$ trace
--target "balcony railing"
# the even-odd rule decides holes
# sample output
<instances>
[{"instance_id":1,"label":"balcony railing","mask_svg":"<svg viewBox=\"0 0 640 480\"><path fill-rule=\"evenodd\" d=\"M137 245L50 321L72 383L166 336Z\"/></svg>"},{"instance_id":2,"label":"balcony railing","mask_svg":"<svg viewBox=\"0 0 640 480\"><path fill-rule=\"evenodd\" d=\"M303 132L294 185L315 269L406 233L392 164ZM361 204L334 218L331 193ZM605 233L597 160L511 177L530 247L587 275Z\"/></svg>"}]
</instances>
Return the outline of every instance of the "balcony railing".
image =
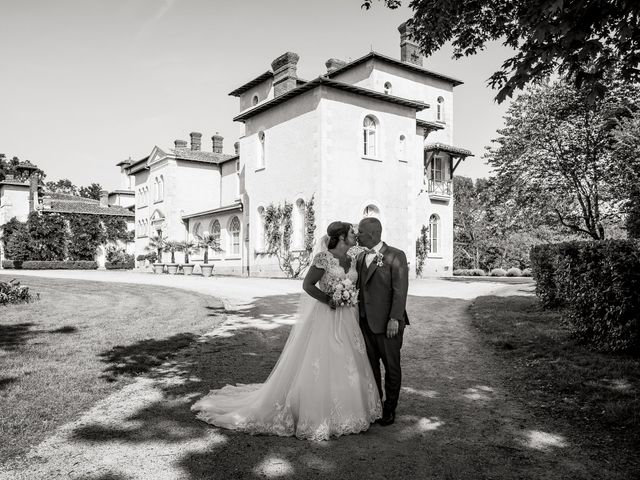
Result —
<instances>
[{"instance_id":1,"label":"balcony railing","mask_svg":"<svg viewBox=\"0 0 640 480\"><path fill-rule=\"evenodd\" d=\"M452 194L452 181L445 181L429 179L427 184L428 188L427 190L431 198L432 197L450 197Z\"/></svg>"}]
</instances>

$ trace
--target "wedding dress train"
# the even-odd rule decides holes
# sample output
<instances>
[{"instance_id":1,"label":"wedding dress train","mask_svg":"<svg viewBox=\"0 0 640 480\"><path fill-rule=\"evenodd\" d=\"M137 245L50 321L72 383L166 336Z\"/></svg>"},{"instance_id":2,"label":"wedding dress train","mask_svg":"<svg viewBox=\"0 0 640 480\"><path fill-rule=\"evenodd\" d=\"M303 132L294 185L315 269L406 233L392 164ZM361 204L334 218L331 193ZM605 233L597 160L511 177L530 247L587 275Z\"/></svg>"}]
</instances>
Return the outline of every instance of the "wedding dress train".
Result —
<instances>
[{"instance_id":1,"label":"wedding dress train","mask_svg":"<svg viewBox=\"0 0 640 480\"><path fill-rule=\"evenodd\" d=\"M198 418L216 426L257 434L271 434L313 440L325 440L331 437L365 431L381 414L381 404L358 321L358 313L356 307L340 307L334 310L327 305L303 294L298 319L291 332L279 360L264 384L228 386L210 392L192 406ZM354 260L347 273L330 252L324 251L314 257L313 264L326 272L317 286L325 292L334 280L348 278L355 283L357 276Z\"/></svg>"}]
</instances>

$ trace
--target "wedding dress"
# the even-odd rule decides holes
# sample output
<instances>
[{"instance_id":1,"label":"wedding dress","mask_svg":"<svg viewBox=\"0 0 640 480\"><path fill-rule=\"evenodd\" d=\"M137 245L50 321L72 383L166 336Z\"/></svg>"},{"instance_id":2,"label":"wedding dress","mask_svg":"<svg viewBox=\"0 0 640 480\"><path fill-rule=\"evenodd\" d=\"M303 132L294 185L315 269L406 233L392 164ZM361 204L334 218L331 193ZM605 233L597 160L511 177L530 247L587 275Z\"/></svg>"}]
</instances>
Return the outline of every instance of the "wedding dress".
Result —
<instances>
[{"instance_id":1,"label":"wedding dress","mask_svg":"<svg viewBox=\"0 0 640 480\"><path fill-rule=\"evenodd\" d=\"M374 377L367 356L363 337L358 322L357 307L339 307L334 309L304 293L301 298L298 320L292 329L281 356L264 384L228 386L210 392L192 406L198 418L216 426L256 434L270 434L312 440L326 440L333 436L357 433L368 429L371 423L381 417L382 408ZM354 258L347 273L330 251L324 250L314 256L312 264L325 271L317 287L326 292L332 282L348 278L355 283L358 278Z\"/></svg>"}]
</instances>

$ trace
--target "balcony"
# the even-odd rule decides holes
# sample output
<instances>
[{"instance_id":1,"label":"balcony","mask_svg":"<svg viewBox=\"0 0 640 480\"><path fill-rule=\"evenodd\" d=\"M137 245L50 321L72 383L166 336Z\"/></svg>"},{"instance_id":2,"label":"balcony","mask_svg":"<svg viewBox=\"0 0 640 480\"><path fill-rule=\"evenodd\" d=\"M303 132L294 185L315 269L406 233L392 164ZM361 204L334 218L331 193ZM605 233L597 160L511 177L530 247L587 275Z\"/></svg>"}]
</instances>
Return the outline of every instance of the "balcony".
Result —
<instances>
[{"instance_id":1,"label":"balcony","mask_svg":"<svg viewBox=\"0 0 640 480\"><path fill-rule=\"evenodd\" d=\"M450 200L452 193L452 182L450 181L428 179L427 184L427 190L430 200L443 201L447 202Z\"/></svg>"}]
</instances>

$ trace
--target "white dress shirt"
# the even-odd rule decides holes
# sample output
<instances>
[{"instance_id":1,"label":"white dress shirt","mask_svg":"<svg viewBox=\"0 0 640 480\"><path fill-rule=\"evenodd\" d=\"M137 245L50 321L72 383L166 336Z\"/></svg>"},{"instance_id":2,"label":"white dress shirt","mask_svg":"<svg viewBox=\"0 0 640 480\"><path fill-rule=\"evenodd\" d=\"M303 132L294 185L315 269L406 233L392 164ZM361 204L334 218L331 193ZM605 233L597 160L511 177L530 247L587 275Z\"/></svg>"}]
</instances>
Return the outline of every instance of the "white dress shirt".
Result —
<instances>
[{"instance_id":1,"label":"white dress shirt","mask_svg":"<svg viewBox=\"0 0 640 480\"><path fill-rule=\"evenodd\" d=\"M383 241L381 241L371 249L375 251L375 253L367 253L365 257L365 260L366 266L368 269L375 256L380 250L383 245Z\"/></svg>"}]
</instances>

